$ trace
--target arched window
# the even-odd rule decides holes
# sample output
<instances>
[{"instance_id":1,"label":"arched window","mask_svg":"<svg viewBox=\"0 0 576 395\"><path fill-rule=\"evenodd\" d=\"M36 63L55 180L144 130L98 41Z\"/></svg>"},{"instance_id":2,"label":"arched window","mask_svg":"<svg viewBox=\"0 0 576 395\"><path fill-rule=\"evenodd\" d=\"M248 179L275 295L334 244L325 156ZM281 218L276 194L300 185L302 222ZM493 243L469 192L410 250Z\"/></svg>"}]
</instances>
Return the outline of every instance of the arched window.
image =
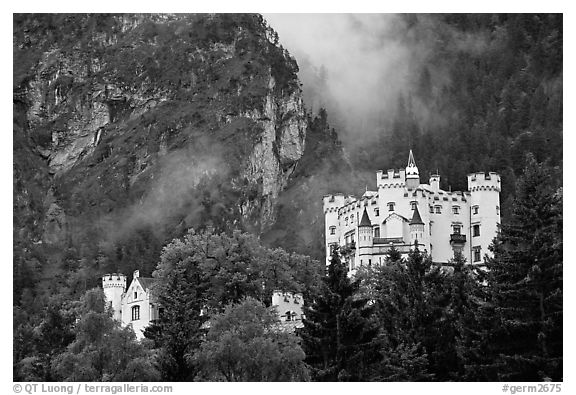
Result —
<instances>
[{"instance_id":1,"label":"arched window","mask_svg":"<svg viewBox=\"0 0 576 395\"><path fill-rule=\"evenodd\" d=\"M132 314L132 321L139 320L140 318L140 306L136 305L138 306L133 306L131 310Z\"/></svg>"}]
</instances>

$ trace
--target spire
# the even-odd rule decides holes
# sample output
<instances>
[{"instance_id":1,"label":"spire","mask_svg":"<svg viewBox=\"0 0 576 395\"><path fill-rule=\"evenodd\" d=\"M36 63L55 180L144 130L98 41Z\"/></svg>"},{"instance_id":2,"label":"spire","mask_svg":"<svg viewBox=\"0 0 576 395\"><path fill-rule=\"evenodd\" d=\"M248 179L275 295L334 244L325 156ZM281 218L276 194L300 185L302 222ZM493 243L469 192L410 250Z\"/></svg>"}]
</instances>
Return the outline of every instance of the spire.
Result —
<instances>
[{"instance_id":1,"label":"spire","mask_svg":"<svg viewBox=\"0 0 576 395\"><path fill-rule=\"evenodd\" d=\"M364 208L364 210L361 221L360 222L359 227L366 227L364 226L370 227L372 226L371 222L367 213L366 208Z\"/></svg>"},{"instance_id":2,"label":"spire","mask_svg":"<svg viewBox=\"0 0 576 395\"><path fill-rule=\"evenodd\" d=\"M416 167L416 166L412 150L410 148L408 163L407 167Z\"/></svg>"},{"instance_id":3,"label":"spire","mask_svg":"<svg viewBox=\"0 0 576 395\"><path fill-rule=\"evenodd\" d=\"M409 224L410 225L424 225L424 222L423 222L419 213L417 206L415 206L414 212L411 220Z\"/></svg>"},{"instance_id":4,"label":"spire","mask_svg":"<svg viewBox=\"0 0 576 395\"><path fill-rule=\"evenodd\" d=\"M419 178L419 172L415 162L412 150L410 150L408 162L408 164L406 168L406 174L408 178Z\"/></svg>"}]
</instances>

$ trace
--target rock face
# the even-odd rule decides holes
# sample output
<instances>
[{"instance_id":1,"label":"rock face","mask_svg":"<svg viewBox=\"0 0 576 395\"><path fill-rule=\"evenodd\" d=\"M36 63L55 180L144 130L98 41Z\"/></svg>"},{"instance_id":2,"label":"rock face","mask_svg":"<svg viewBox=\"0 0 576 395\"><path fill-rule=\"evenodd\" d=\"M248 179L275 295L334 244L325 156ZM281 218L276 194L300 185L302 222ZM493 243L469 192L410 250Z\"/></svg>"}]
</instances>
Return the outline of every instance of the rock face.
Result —
<instances>
[{"instance_id":1,"label":"rock face","mask_svg":"<svg viewBox=\"0 0 576 395\"><path fill-rule=\"evenodd\" d=\"M305 135L307 124L302 98L299 91L294 92L287 97L279 99L272 94L275 84L274 78L270 77L265 103L263 111L255 110L245 115L258 123L262 129L261 141L255 145L253 150L248 159L248 164L243 175L253 183L262 180L262 194L265 199L261 208L263 226L270 226L274 220L274 205L280 193L286 186L288 181L304 151ZM242 212L258 209L258 207L252 207L247 203Z\"/></svg>"},{"instance_id":2,"label":"rock face","mask_svg":"<svg viewBox=\"0 0 576 395\"><path fill-rule=\"evenodd\" d=\"M15 129L27 147L16 155L35 155L52 176L39 190L43 220L35 225L45 244L60 245L64 243L102 245L111 229L126 228L129 233L144 225L189 227L219 224L223 217L225 225L242 227L261 233L274 222L278 196L286 186L304 151L307 123L295 62L272 38L273 34L259 15L140 15L136 16L68 15L16 15L14 23L14 43L15 59L14 95L19 123ZM34 183L37 173L14 172L24 186ZM15 169L29 161L17 156ZM158 196L173 198L162 203Z\"/></svg>"}]
</instances>

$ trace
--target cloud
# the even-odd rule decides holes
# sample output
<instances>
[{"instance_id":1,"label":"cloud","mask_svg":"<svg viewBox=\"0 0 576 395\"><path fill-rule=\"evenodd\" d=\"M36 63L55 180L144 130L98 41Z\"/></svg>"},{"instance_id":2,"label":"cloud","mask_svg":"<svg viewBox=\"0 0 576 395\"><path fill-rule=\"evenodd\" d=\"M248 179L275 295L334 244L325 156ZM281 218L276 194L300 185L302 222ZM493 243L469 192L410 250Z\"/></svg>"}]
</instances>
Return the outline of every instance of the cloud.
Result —
<instances>
[{"instance_id":1,"label":"cloud","mask_svg":"<svg viewBox=\"0 0 576 395\"><path fill-rule=\"evenodd\" d=\"M486 45L483 37L459 32L445 24L438 18L422 15L366 14L264 14L265 19L278 32L280 41L298 61L301 70L299 76L303 84L305 102L314 112L321 106L328 109L331 123L337 127L340 137L346 146L364 143L383 133L387 133L398 107L399 97L411 97L415 120L422 125L444 121L431 100L419 97L416 88L425 67L430 77L430 90L438 95L443 87L451 83L449 69L439 61L433 65L429 63L431 56L437 56L437 49L451 46L457 51L482 52Z\"/></svg>"}]
</instances>

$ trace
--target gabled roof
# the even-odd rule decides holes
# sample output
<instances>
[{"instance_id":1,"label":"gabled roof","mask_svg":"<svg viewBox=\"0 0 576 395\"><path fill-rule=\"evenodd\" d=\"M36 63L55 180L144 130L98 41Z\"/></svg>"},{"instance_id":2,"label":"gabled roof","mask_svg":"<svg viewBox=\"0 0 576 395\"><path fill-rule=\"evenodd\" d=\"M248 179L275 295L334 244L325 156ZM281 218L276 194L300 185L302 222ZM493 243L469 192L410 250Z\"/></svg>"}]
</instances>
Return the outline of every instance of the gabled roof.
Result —
<instances>
[{"instance_id":1,"label":"gabled roof","mask_svg":"<svg viewBox=\"0 0 576 395\"><path fill-rule=\"evenodd\" d=\"M137 279L141 286L145 291L149 291L150 287L158 280L154 278L139 277L135 278Z\"/></svg>"},{"instance_id":2,"label":"gabled roof","mask_svg":"<svg viewBox=\"0 0 576 395\"><path fill-rule=\"evenodd\" d=\"M403 217L403 216L396 213L396 212L392 212L388 217L384 219L382 223L385 223L389 220L393 218L397 218L405 222L409 222L407 218Z\"/></svg>"},{"instance_id":3,"label":"gabled roof","mask_svg":"<svg viewBox=\"0 0 576 395\"><path fill-rule=\"evenodd\" d=\"M419 224L424 225L424 223L422 220L418 209L416 205L414 211L412 218L410 222L410 226L411 225Z\"/></svg>"},{"instance_id":4,"label":"gabled roof","mask_svg":"<svg viewBox=\"0 0 576 395\"><path fill-rule=\"evenodd\" d=\"M362 218L359 225L361 227L365 226L370 227L372 226L372 224L367 213L367 211L365 207L363 213Z\"/></svg>"}]
</instances>

